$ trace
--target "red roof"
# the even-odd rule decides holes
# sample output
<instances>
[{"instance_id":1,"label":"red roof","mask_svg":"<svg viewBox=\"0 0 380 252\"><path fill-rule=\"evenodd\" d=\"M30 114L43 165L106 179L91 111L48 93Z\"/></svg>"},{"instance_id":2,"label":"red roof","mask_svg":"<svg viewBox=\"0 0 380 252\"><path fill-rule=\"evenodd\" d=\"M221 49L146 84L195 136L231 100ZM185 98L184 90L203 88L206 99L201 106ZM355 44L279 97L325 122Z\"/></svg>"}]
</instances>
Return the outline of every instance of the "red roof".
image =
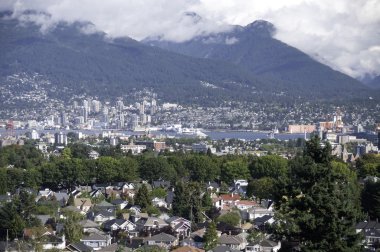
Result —
<instances>
[{"instance_id":1,"label":"red roof","mask_svg":"<svg viewBox=\"0 0 380 252\"><path fill-rule=\"evenodd\" d=\"M220 198L225 201L237 201L241 199L240 195L238 194L222 194L224 195L220 195Z\"/></svg>"}]
</instances>

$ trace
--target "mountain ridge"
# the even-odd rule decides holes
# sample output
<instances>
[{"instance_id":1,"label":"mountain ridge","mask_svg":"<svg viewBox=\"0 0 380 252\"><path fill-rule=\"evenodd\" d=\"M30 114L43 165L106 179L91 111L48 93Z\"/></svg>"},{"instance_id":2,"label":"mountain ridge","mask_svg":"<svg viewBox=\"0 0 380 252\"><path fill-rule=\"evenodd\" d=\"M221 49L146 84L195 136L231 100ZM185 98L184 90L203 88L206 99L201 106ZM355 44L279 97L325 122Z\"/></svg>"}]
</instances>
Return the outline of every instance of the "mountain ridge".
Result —
<instances>
[{"instance_id":1,"label":"mountain ridge","mask_svg":"<svg viewBox=\"0 0 380 252\"><path fill-rule=\"evenodd\" d=\"M153 40L148 39L143 41L144 43L162 48L171 51L194 57L214 59L225 61L242 67L260 77L269 81L282 83L278 87L285 87L296 90L302 88L309 88L313 90L318 88L337 93L346 91L343 89L351 89L364 95L366 88L362 83L317 61L305 53L278 40L273 38L276 28L270 22L259 20L245 26L234 26L230 31L204 36L199 36L189 41L181 43ZM233 43L228 43L228 41L233 41Z\"/></svg>"}]
</instances>

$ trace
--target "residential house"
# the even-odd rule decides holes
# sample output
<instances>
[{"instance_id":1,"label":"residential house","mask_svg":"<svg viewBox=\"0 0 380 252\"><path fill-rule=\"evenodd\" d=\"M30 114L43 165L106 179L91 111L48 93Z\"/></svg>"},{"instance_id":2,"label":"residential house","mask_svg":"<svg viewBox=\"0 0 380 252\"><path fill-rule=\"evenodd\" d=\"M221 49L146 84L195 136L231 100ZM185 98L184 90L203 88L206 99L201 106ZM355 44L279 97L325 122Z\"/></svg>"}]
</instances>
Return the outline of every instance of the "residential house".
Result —
<instances>
[{"instance_id":1,"label":"residential house","mask_svg":"<svg viewBox=\"0 0 380 252\"><path fill-rule=\"evenodd\" d=\"M90 247L86 245L82 242L77 242L79 243L73 243L68 245L66 248L67 251L78 252L90 252L94 251L93 248Z\"/></svg>"},{"instance_id":2,"label":"residential house","mask_svg":"<svg viewBox=\"0 0 380 252\"><path fill-rule=\"evenodd\" d=\"M103 201L95 205L94 208L104 210L111 211L115 211L117 207L114 205L104 200Z\"/></svg>"},{"instance_id":3,"label":"residential house","mask_svg":"<svg viewBox=\"0 0 380 252\"><path fill-rule=\"evenodd\" d=\"M254 207L240 211L243 220L253 220L260 217L267 215L273 216L274 214L273 208L266 208L259 206L254 206Z\"/></svg>"},{"instance_id":4,"label":"residential house","mask_svg":"<svg viewBox=\"0 0 380 252\"><path fill-rule=\"evenodd\" d=\"M269 224L269 225L273 224L275 220L274 221L274 216L270 215L263 215L265 216L255 218L253 221L254 224L256 228L263 229L265 228L265 225Z\"/></svg>"},{"instance_id":5,"label":"residential house","mask_svg":"<svg viewBox=\"0 0 380 252\"><path fill-rule=\"evenodd\" d=\"M276 252L280 250L281 248L281 243L266 239L263 240L258 242L251 243L247 245L245 251L248 252Z\"/></svg>"},{"instance_id":6,"label":"residential house","mask_svg":"<svg viewBox=\"0 0 380 252\"><path fill-rule=\"evenodd\" d=\"M220 191L220 187L218 183L216 182L211 182L209 181L206 185L206 190L211 193L219 193Z\"/></svg>"},{"instance_id":7,"label":"residential house","mask_svg":"<svg viewBox=\"0 0 380 252\"><path fill-rule=\"evenodd\" d=\"M74 198L74 206L83 212L86 213L89 211L92 206L91 199L89 198Z\"/></svg>"},{"instance_id":8,"label":"residential house","mask_svg":"<svg viewBox=\"0 0 380 252\"><path fill-rule=\"evenodd\" d=\"M205 252L205 250L191 246L181 246L183 247L179 247L171 251L172 252Z\"/></svg>"},{"instance_id":9,"label":"residential house","mask_svg":"<svg viewBox=\"0 0 380 252\"><path fill-rule=\"evenodd\" d=\"M241 251L237 249L233 249L228 246L224 245L220 245L216 246L213 250L212 248L212 252L239 252Z\"/></svg>"},{"instance_id":10,"label":"residential house","mask_svg":"<svg viewBox=\"0 0 380 252\"><path fill-rule=\"evenodd\" d=\"M165 221L159 218L155 217L149 217L147 218L142 218L138 220L135 224L137 225L137 230L142 231L158 230L165 227L170 226Z\"/></svg>"},{"instance_id":11,"label":"residential house","mask_svg":"<svg viewBox=\"0 0 380 252\"><path fill-rule=\"evenodd\" d=\"M136 229L136 224L135 224L128 220L120 219L114 219L106 221L103 224L103 229L106 231L113 231L120 230L127 231L131 231Z\"/></svg>"},{"instance_id":12,"label":"residential house","mask_svg":"<svg viewBox=\"0 0 380 252\"><path fill-rule=\"evenodd\" d=\"M188 237L190 236L191 228L191 222L184 218L175 216L166 220L166 221L170 226L173 231L173 233L180 237L185 238L183 237Z\"/></svg>"},{"instance_id":13,"label":"residential house","mask_svg":"<svg viewBox=\"0 0 380 252\"><path fill-rule=\"evenodd\" d=\"M215 207L223 209L225 206L232 207L236 206L236 205L241 199L240 195L238 194L232 193L230 194L224 194L220 195L218 201L215 201L214 205Z\"/></svg>"},{"instance_id":14,"label":"residential house","mask_svg":"<svg viewBox=\"0 0 380 252\"><path fill-rule=\"evenodd\" d=\"M98 250L104 247L106 247L110 245L111 243L111 237L108 235L103 235L95 233L92 233L91 235L85 236L81 239L79 240L85 245L94 249L94 250Z\"/></svg>"},{"instance_id":15,"label":"residential house","mask_svg":"<svg viewBox=\"0 0 380 252\"><path fill-rule=\"evenodd\" d=\"M89 194L91 198L96 198L105 197L105 196L101 189L95 189L91 190Z\"/></svg>"},{"instance_id":16,"label":"residential house","mask_svg":"<svg viewBox=\"0 0 380 252\"><path fill-rule=\"evenodd\" d=\"M157 181L153 181L153 188L160 188L169 189L171 185L170 181L160 180L155 180Z\"/></svg>"},{"instance_id":17,"label":"residential house","mask_svg":"<svg viewBox=\"0 0 380 252\"><path fill-rule=\"evenodd\" d=\"M160 198L156 197L152 199L152 205L160 208L166 208L168 207L167 203L164 198Z\"/></svg>"},{"instance_id":18,"label":"residential house","mask_svg":"<svg viewBox=\"0 0 380 252\"><path fill-rule=\"evenodd\" d=\"M90 232L94 229L99 229L100 227L101 226L97 223L91 220L87 219L83 220L78 223L82 228L82 230L84 233L88 233Z\"/></svg>"},{"instance_id":19,"label":"residential house","mask_svg":"<svg viewBox=\"0 0 380 252\"><path fill-rule=\"evenodd\" d=\"M231 249L241 250L245 249L245 248L247 244L246 240L241 236L237 235L223 235L218 238L218 243L216 244L223 246L223 245L228 247Z\"/></svg>"},{"instance_id":20,"label":"residential house","mask_svg":"<svg viewBox=\"0 0 380 252\"><path fill-rule=\"evenodd\" d=\"M367 221L363 222L359 222L356 226L356 232L360 234L361 232L364 237L364 241L363 242L365 247L368 248L372 248L376 245L380 243L380 223L377 221Z\"/></svg>"},{"instance_id":21,"label":"residential house","mask_svg":"<svg viewBox=\"0 0 380 252\"><path fill-rule=\"evenodd\" d=\"M116 212L111 210L96 209L92 209L87 215L87 217L97 223L102 223L109 220L116 219Z\"/></svg>"},{"instance_id":22,"label":"residential house","mask_svg":"<svg viewBox=\"0 0 380 252\"><path fill-rule=\"evenodd\" d=\"M61 207L67 206L66 205L68 201L69 197L69 196L67 192L63 192L59 191L60 192L53 192L53 196L54 196L56 201L58 202Z\"/></svg>"},{"instance_id":23,"label":"residential house","mask_svg":"<svg viewBox=\"0 0 380 252\"><path fill-rule=\"evenodd\" d=\"M122 199L114 199L116 200L111 201L111 205L112 204L118 208L120 210L125 208L126 206L127 208L128 203L129 202Z\"/></svg>"},{"instance_id":24,"label":"residential house","mask_svg":"<svg viewBox=\"0 0 380 252\"><path fill-rule=\"evenodd\" d=\"M159 233L159 234L149 237L145 239L145 243L148 245L156 245L164 248L169 249L178 245L178 241L179 242L177 238L171 235L164 233Z\"/></svg>"},{"instance_id":25,"label":"residential house","mask_svg":"<svg viewBox=\"0 0 380 252\"><path fill-rule=\"evenodd\" d=\"M240 210L246 210L252 208L259 205L255 202L250 200L240 200L235 203L235 206Z\"/></svg>"},{"instance_id":26,"label":"residential house","mask_svg":"<svg viewBox=\"0 0 380 252\"><path fill-rule=\"evenodd\" d=\"M93 150L89 152L88 157L91 159L95 160L99 158L99 153L96 151Z\"/></svg>"}]
</instances>

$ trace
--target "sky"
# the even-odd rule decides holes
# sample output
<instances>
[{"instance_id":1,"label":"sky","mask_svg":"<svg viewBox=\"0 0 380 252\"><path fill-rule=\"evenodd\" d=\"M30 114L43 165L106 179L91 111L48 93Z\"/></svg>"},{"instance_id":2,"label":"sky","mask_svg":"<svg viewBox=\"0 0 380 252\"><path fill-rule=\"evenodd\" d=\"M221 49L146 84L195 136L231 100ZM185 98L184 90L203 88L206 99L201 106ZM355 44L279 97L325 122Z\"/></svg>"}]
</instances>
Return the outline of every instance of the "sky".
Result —
<instances>
[{"instance_id":1,"label":"sky","mask_svg":"<svg viewBox=\"0 0 380 252\"><path fill-rule=\"evenodd\" d=\"M82 30L87 33L102 31L112 38L128 36L138 40L148 37L159 37L165 40L180 42L189 40L196 36L228 30L231 25L246 25L258 19L266 20L273 23L277 29L276 38L305 52L321 62L326 64L353 77L358 78L368 75L380 75L380 0L206 0L0 0L0 11L7 10L13 11L15 17L25 21L32 21L40 25L42 32L47 32L55 26L60 21L71 23L77 21L89 21L95 26L89 26ZM46 14L31 14L25 15L25 10L35 10Z\"/></svg>"}]
</instances>

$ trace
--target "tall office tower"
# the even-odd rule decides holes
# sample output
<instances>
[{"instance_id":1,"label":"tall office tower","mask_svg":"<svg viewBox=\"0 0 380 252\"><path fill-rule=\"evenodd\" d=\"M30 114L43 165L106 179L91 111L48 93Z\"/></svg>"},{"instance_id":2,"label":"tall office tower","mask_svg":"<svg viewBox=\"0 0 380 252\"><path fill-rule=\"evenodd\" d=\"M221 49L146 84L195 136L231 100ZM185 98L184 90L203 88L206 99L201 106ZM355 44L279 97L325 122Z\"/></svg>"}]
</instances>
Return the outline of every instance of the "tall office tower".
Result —
<instances>
[{"instance_id":1,"label":"tall office tower","mask_svg":"<svg viewBox=\"0 0 380 252\"><path fill-rule=\"evenodd\" d=\"M139 115L140 118L139 118L141 125L145 125L147 122L147 116L144 114Z\"/></svg>"},{"instance_id":2,"label":"tall office tower","mask_svg":"<svg viewBox=\"0 0 380 252\"><path fill-rule=\"evenodd\" d=\"M125 124L124 114L122 113L120 113L119 116L117 125L118 127L118 129L120 129L124 128Z\"/></svg>"},{"instance_id":3,"label":"tall office tower","mask_svg":"<svg viewBox=\"0 0 380 252\"><path fill-rule=\"evenodd\" d=\"M84 108L88 108L89 106L89 104L87 100L83 100L83 106Z\"/></svg>"},{"instance_id":4,"label":"tall office tower","mask_svg":"<svg viewBox=\"0 0 380 252\"><path fill-rule=\"evenodd\" d=\"M66 126L68 123L68 121L66 113L63 111L61 111L60 115L61 119L60 122L61 120L61 125L64 126Z\"/></svg>"},{"instance_id":5,"label":"tall office tower","mask_svg":"<svg viewBox=\"0 0 380 252\"><path fill-rule=\"evenodd\" d=\"M139 106L139 114L142 115L145 113L145 105L143 101Z\"/></svg>"},{"instance_id":6,"label":"tall office tower","mask_svg":"<svg viewBox=\"0 0 380 252\"><path fill-rule=\"evenodd\" d=\"M154 99L152 99L151 103L150 114L153 115L157 112L157 107L156 100Z\"/></svg>"},{"instance_id":7,"label":"tall office tower","mask_svg":"<svg viewBox=\"0 0 380 252\"><path fill-rule=\"evenodd\" d=\"M88 108L84 106L82 109L82 115L84 119L84 123L87 123L88 117Z\"/></svg>"},{"instance_id":8,"label":"tall office tower","mask_svg":"<svg viewBox=\"0 0 380 252\"><path fill-rule=\"evenodd\" d=\"M135 128L139 126L139 116L135 114L133 114L132 117L132 128Z\"/></svg>"},{"instance_id":9,"label":"tall office tower","mask_svg":"<svg viewBox=\"0 0 380 252\"><path fill-rule=\"evenodd\" d=\"M64 133L62 132L58 132L60 133L55 133L55 144L60 145L67 145L67 135Z\"/></svg>"},{"instance_id":10,"label":"tall office tower","mask_svg":"<svg viewBox=\"0 0 380 252\"><path fill-rule=\"evenodd\" d=\"M78 101L74 101L73 104L73 106L74 110L78 108Z\"/></svg>"},{"instance_id":11,"label":"tall office tower","mask_svg":"<svg viewBox=\"0 0 380 252\"><path fill-rule=\"evenodd\" d=\"M124 110L124 104L122 100L118 100L116 103L116 108L118 112L120 112Z\"/></svg>"},{"instance_id":12,"label":"tall office tower","mask_svg":"<svg viewBox=\"0 0 380 252\"><path fill-rule=\"evenodd\" d=\"M102 110L102 117L103 121L101 122L105 123L108 123L109 121L108 107L106 106L104 106Z\"/></svg>"},{"instance_id":13,"label":"tall office tower","mask_svg":"<svg viewBox=\"0 0 380 252\"><path fill-rule=\"evenodd\" d=\"M92 106L91 105L93 113L99 113L101 108L101 102L97 100L93 100L91 104Z\"/></svg>"}]
</instances>

